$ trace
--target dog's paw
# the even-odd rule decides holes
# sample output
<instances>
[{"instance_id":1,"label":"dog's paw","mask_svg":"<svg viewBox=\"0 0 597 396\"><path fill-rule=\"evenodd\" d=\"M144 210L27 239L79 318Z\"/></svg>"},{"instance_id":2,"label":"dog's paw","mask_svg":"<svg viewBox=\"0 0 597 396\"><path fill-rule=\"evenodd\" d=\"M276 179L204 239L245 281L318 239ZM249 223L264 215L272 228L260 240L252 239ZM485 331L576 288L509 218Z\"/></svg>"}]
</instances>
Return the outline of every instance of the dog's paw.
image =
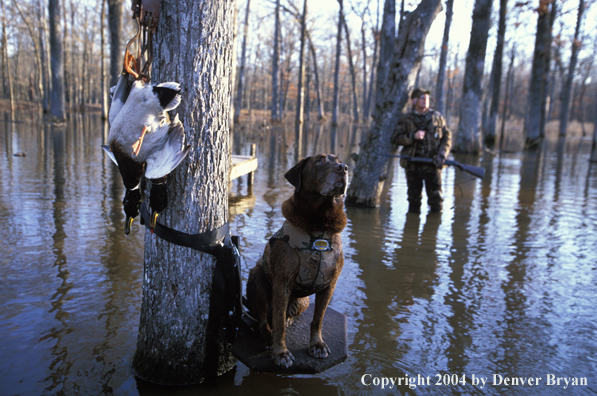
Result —
<instances>
[{"instance_id":1,"label":"dog's paw","mask_svg":"<svg viewBox=\"0 0 597 396\"><path fill-rule=\"evenodd\" d=\"M275 364L282 367L287 368L291 367L293 364L295 359L293 355L287 350L277 353L273 353L273 359Z\"/></svg>"},{"instance_id":2,"label":"dog's paw","mask_svg":"<svg viewBox=\"0 0 597 396\"><path fill-rule=\"evenodd\" d=\"M328 356L331 352L330 348L322 341L321 341L311 346L310 345L309 351L310 355L316 358L320 358L320 359L328 357Z\"/></svg>"}]
</instances>

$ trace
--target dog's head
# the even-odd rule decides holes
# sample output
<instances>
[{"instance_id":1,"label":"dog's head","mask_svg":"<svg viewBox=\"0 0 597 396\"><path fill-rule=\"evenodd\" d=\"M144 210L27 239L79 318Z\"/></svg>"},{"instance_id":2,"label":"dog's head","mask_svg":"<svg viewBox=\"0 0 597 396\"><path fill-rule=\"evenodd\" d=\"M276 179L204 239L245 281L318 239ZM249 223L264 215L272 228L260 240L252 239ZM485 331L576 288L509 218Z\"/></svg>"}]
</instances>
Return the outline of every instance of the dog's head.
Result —
<instances>
[{"instance_id":1,"label":"dog's head","mask_svg":"<svg viewBox=\"0 0 597 396\"><path fill-rule=\"evenodd\" d=\"M301 160L285 174L286 179L296 188L295 192L303 191L324 196L334 196L345 195L347 188L348 170L348 166L340 161L335 155L329 154L318 154Z\"/></svg>"}]
</instances>

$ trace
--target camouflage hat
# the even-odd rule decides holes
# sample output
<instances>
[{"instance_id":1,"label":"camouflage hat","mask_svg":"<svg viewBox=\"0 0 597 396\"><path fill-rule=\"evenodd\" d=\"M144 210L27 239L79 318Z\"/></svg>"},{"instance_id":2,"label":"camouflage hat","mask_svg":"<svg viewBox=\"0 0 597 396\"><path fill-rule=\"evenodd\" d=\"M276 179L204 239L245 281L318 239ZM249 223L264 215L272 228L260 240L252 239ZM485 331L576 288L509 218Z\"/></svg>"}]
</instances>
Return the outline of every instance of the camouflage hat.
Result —
<instances>
[{"instance_id":1,"label":"camouflage hat","mask_svg":"<svg viewBox=\"0 0 597 396\"><path fill-rule=\"evenodd\" d=\"M429 90L421 88L418 88L414 89L411 95L411 99L416 99L425 94L430 95L431 93Z\"/></svg>"}]
</instances>

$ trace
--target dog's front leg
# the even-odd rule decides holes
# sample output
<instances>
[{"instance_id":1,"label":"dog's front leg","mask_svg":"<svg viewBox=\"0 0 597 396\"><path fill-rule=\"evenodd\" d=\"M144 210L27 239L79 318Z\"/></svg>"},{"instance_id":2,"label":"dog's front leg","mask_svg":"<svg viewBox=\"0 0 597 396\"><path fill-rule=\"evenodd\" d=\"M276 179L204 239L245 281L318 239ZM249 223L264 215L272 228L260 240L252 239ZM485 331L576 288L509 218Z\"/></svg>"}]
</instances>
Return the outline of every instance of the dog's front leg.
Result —
<instances>
[{"instance_id":1,"label":"dog's front leg","mask_svg":"<svg viewBox=\"0 0 597 396\"><path fill-rule=\"evenodd\" d=\"M286 312L291 292L285 282L274 282L273 289L272 326L273 324L273 346L272 355L274 363L282 367L289 368L294 363L294 357L288 349L287 349L285 341L286 321Z\"/></svg>"},{"instance_id":2,"label":"dog's front leg","mask_svg":"<svg viewBox=\"0 0 597 396\"><path fill-rule=\"evenodd\" d=\"M336 263L336 270L329 286L316 294L314 313L312 322L310 328L310 343L309 352L311 356L318 358L326 358L331 353L330 349L323 340L321 333L322 329L322 324L325 312L333 294L344 263L343 257L341 254Z\"/></svg>"}]
</instances>

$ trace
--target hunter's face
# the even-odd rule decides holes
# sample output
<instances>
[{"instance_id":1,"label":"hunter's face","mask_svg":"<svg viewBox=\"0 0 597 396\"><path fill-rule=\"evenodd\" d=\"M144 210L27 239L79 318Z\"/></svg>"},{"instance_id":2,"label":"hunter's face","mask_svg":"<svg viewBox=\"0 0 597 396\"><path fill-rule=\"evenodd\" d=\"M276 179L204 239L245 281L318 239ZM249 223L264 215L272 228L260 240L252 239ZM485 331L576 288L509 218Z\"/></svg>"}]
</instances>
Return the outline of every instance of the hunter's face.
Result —
<instances>
[{"instance_id":1,"label":"hunter's face","mask_svg":"<svg viewBox=\"0 0 597 396\"><path fill-rule=\"evenodd\" d=\"M424 94L413 100L414 107L418 110L425 110L429 108L430 102L430 98L428 94Z\"/></svg>"}]
</instances>

